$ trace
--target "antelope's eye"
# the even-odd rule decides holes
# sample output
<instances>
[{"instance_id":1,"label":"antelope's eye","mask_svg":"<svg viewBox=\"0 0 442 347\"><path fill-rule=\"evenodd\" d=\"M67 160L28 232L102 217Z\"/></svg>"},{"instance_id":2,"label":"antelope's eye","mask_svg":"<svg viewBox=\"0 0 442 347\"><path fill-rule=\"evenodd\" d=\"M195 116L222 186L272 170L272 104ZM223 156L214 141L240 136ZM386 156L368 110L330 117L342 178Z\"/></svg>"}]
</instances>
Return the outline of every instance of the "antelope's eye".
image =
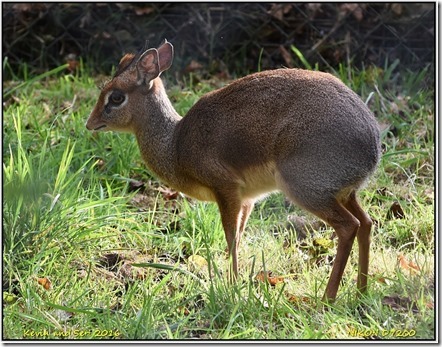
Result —
<instances>
[{"instance_id":1,"label":"antelope's eye","mask_svg":"<svg viewBox=\"0 0 442 347\"><path fill-rule=\"evenodd\" d=\"M109 98L110 103L117 106L121 104L125 101L125 94L119 91L113 91Z\"/></svg>"}]
</instances>

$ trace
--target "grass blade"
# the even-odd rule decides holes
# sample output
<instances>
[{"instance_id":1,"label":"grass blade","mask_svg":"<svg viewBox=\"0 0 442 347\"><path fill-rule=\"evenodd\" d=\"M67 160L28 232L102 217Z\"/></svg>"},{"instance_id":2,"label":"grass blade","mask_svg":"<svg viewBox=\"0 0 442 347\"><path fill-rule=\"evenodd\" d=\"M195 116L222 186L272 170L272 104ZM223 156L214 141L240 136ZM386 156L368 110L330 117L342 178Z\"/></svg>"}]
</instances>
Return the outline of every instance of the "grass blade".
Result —
<instances>
[{"instance_id":1,"label":"grass blade","mask_svg":"<svg viewBox=\"0 0 442 347\"><path fill-rule=\"evenodd\" d=\"M309 70L312 70L312 67L305 58L303 54L296 46L292 45L290 47L291 49L302 63L303 63L304 67Z\"/></svg>"}]
</instances>

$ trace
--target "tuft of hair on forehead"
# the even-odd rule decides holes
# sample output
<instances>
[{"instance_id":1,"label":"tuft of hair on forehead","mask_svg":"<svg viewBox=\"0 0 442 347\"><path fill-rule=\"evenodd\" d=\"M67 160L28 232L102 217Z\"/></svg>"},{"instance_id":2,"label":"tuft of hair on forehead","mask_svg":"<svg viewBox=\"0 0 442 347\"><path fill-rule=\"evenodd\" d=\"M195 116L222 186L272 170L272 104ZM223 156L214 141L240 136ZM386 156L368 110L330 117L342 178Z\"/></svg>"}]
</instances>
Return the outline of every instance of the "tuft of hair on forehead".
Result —
<instances>
[{"instance_id":1,"label":"tuft of hair on forehead","mask_svg":"<svg viewBox=\"0 0 442 347\"><path fill-rule=\"evenodd\" d=\"M125 71L129 66L131 66L135 59L135 54L129 53L130 54L125 54L121 59L119 63L116 71L114 77L118 76L119 75Z\"/></svg>"},{"instance_id":2,"label":"tuft of hair on forehead","mask_svg":"<svg viewBox=\"0 0 442 347\"><path fill-rule=\"evenodd\" d=\"M115 77L119 75L129 68L131 66L136 63L141 56L148 48L148 41L146 41L144 47L139 51L135 54L131 53L125 54L121 59L118 65L116 72L114 76Z\"/></svg>"}]
</instances>

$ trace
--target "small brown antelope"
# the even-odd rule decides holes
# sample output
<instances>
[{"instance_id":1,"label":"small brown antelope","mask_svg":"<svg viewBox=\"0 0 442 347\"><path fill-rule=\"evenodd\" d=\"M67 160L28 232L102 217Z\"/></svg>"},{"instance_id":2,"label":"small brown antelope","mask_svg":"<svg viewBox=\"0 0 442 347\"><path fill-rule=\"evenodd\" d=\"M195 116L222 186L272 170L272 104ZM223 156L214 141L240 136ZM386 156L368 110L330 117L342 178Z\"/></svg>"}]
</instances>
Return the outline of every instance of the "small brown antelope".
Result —
<instances>
[{"instance_id":1,"label":"small brown antelope","mask_svg":"<svg viewBox=\"0 0 442 347\"><path fill-rule=\"evenodd\" d=\"M160 74L171 66L173 58L173 46L166 40L158 49L151 48L136 54L127 54L121 60L114 77L104 87L86 125L89 130L116 130L135 134L144 161L156 176L173 188L197 199L217 202L220 212L231 261L231 277L236 279L238 272L237 252L241 236L256 200L266 194L276 190L282 191L295 203L322 219L335 229L338 239L337 253L323 299L334 300L355 238L359 246L358 288L360 292L366 290L368 273L371 220L358 203L356 193L376 167L380 156L380 138L377 122L368 108L355 93L330 74L299 69L279 69L251 74L202 97L183 118L176 112L167 96Z\"/></svg>"}]
</instances>

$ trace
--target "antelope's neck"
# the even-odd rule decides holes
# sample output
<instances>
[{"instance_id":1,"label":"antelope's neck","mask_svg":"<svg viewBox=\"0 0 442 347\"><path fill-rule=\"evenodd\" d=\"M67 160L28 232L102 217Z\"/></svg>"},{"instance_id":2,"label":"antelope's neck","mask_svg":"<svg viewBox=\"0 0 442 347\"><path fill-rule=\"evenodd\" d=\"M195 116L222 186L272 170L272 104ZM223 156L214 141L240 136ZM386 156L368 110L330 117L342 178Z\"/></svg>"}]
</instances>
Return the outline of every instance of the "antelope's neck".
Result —
<instances>
[{"instance_id":1,"label":"antelope's neck","mask_svg":"<svg viewBox=\"0 0 442 347\"><path fill-rule=\"evenodd\" d=\"M181 118L176 111L168 98L161 79L158 78L153 81L152 92L146 99L145 104L142 109L143 117L136 116L139 121L134 130L143 159L151 171L161 180L173 187L177 187L176 176L176 148L174 145L174 131Z\"/></svg>"}]
</instances>

